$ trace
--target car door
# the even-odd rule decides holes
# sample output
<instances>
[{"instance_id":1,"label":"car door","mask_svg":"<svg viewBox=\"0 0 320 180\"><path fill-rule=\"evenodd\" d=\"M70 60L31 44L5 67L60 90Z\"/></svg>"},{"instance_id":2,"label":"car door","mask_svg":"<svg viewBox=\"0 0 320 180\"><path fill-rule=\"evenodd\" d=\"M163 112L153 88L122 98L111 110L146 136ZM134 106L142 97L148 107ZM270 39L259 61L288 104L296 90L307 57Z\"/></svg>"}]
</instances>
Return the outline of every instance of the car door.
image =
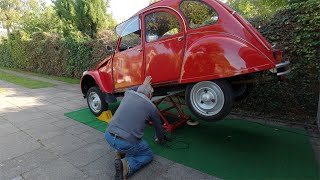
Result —
<instances>
[{"instance_id":1,"label":"car door","mask_svg":"<svg viewBox=\"0 0 320 180\"><path fill-rule=\"evenodd\" d=\"M162 8L160 9L153 10L144 14L144 37L145 45L144 49L145 65L145 75L151 75L153 84L159 84L174 83L178 81L180 76L182 62L184 53L185 45L185 30L184 24L181 18L178 14L171 10L166 8Z\"/></svg>"},{"instance_id":2,"label":"car door","mask_svg":"<svg viewBox=\"0 0 320 180\"><path fill-rule=\"evenodd\" d=\"M114 87L116 92L123 91L125 88L137 85L142 83L144 73L143 62L143 54L141 42L141 31L140 20L139 16L136 16L120 24L116 27L116 31L119 37L118 43L115 54L113 60L113 75Z\"/></svg>"}]
</instances>

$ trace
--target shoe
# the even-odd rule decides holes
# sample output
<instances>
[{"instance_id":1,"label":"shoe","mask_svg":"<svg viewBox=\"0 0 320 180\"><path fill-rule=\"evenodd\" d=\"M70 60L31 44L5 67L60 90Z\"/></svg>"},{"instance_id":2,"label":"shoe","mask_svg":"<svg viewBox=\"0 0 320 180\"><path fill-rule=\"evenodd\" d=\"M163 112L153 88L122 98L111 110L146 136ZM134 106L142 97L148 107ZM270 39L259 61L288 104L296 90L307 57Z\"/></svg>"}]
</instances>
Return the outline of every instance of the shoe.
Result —
<instances>
[{"instance_id":1,"label":"shoe","mask_svg":"<svg viewBox=\"0 0 320 180\"><path fill-rule=\"evenodd\" d=\"M126 180L127 179L129 167L128 166L128 161L127 160L123 158L122 160L121 158L123 169L123 178Z\"/></svg>"},{"instance_id":2,"label":"shoe","mask_svg":"<svg viewBox=\"0 0 320 180\"><path fill-rule=\"evenodd\" d=\"M121 159L117 159L114 161L115 165L115 169L116 173L115 176L115 180L121 180L125 179L123 177L123 164Z\"/></svg>"},{"instance_id":3,"label":"shoe","mask_svg":"<svg viewBox=\"0 0 320 180\"><path fill-rule=\"evenodd\" d=\"M116 151L115 158L116 159L121 159L125 157L125 153L123 153Z\"/></svg>"}]
</instances>

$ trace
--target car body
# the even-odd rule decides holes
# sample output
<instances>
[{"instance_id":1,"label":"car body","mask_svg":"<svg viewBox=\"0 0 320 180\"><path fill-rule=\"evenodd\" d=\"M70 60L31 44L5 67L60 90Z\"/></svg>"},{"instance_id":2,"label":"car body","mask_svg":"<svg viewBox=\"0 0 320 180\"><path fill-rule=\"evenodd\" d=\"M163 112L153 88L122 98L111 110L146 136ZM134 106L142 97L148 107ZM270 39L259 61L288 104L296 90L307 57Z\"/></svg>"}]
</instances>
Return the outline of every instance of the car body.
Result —
<instances>
[{"instance_id":1,"label":"car body","mask_svg":"<svg viewBox=\"0 0 320 180\"><path fill-rule=\"evenodd\" d=\"M95 70L85 71L81 79L81 89L83 94L87 99L90 110L97 116L107 108L107 104L115 102L115 97L121 95L128 88L141 84L146 76L151 75L156 95L163 95L169 92L179 90L185 90L186 101L191 111L201 119L212 121L220 120L230 112L235 98L245 95L250 86L245 82L251 78L250 74L271 70L278 76L284 76L290 72L289 61L283 61L281 50L274 49L270 43L247 21L236 12L225 4L217 0L164 0L147 6L129 19L116 27L116 31L119 37L115 49L109 48L114 53L98 64Z\"/></svg>"}]
</instances>

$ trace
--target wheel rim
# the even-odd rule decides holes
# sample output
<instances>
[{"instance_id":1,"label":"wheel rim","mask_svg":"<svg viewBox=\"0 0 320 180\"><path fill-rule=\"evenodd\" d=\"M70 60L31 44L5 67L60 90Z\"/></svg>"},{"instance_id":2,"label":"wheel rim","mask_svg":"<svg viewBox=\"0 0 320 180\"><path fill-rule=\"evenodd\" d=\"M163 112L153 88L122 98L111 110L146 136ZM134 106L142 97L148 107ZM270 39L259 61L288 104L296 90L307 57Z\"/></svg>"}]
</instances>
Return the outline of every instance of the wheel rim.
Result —
<instances>
[{"instance_id":1,"label":"wheel rim","mask_svg":"<svg viewBox=\"0 0 320 180\"><path fill-rule=\"evenodd\" d=\"M101 100L99 96L96 92L90 92L88 99L88 103L90 108L93 112L97 113L101 110L101 106L102 106Z\"/></svg>"},{"instance_id":2,"label":"wheel rim","mask_svg":"<svg viewBox=\"0 0 320 180\"><path fill-rule=\"evenodd\" d=\"M223 107L225 99L224 98L224 94L222 90L216 83L209 81L204 81L196 84L192 87L190 95L191 100L191 104L197 112L205 116L211 116L216 114L220 112Z\"/></svg>"}]
</instances>

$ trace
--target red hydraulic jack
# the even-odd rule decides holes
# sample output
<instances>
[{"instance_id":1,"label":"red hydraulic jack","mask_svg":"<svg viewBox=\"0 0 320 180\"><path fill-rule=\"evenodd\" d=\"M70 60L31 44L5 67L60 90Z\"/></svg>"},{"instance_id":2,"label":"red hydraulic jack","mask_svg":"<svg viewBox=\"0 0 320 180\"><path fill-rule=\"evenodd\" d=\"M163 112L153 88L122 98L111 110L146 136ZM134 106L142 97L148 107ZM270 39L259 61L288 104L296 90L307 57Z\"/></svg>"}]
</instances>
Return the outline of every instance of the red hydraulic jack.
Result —
<instances>
[{"instance_id":1,"label":"red hydraulic jack","mask_svg":"<svg viewBox=\"0 0 320 180\"><path fill-rule=\"evenodd\" d=\"M181 102L178 96L174 95L170 95L163 97L155 101L154 102L159 112L160 116L164 123L163 126L163 128L169 132L171 132L186 122L186 121L191 120L191 116L189 115L185 115L184 111L183 110ZM172 116L179 119L179 120L171 124L166 118L164 115L167 115ZM170 106L166 108L161 110L159 106L165 99L168 104ZM170 110L176 110L176 113L170 112ZM173 100L176 99L176 101Z\"/></svg>"}]
</instances>

